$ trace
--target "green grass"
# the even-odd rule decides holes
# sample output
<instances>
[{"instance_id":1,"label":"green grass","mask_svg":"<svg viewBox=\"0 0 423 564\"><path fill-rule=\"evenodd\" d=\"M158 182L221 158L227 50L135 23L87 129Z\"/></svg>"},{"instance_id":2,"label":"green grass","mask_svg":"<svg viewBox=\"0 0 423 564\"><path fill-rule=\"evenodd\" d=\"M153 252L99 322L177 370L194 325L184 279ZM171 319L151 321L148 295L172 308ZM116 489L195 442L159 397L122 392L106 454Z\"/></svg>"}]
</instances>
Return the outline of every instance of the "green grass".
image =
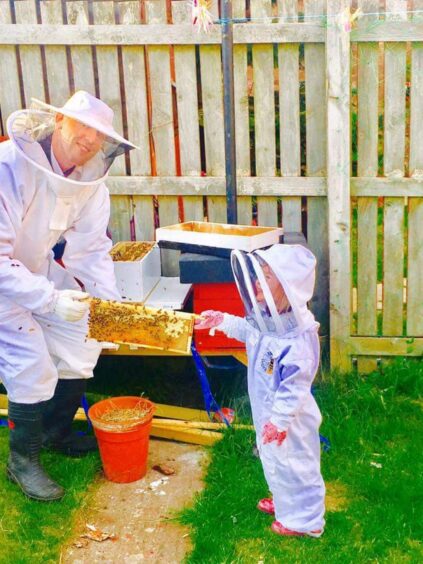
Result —
<instances>
[{"instance_id":1,"label":"green grass","mask_svg":"<svg viewBox=\"0 0 423 564\"><path fill-rule=\"evenodd\" d=\"M61 546L68 538L71 533L74 520L82 509L89 501L86 489L93 481L100 466L98 455L91 455L83 459L71 459L61 455L45 454L42 457L43 464L50 475L66 489L66 495L60 502L48 503L32 501L23 496L18 487L7 480L5 474L8 446L8 430L0 429L0 490L2 494L0 501L0 564L53 563L59 562Z\"/></svg>"},{"instance_id":2,"label":"green grass","mask_svg":"<svg viewBox=\"0 0 423 564\"><path fill-rule=\"evenodd\" d=\"M423 452L422 428L423 420L421 397L423 389L423 364L399 361L380 373L365 377L333 374L321 380L315 390L324 416L321 432L331 440L331 451L322 454L322 469L331 497L325 533L321 539L284 539L276 536L269 529L272 518L255 510L256 501L268 494L259 461L252 456L253 432L228 432L223 441L213 447L211 464L206 477L206 489L199 496L194 507L184 512L181 519L192 527L194 546L188 563L255 563L259 562L290 563L411 562L423 562L422 498ZM372 467L371 462L382 464L382 468Z\"/></svg>"},{"instance_id":3,"label":"green grass","mask_svg":"<svg viewBox=\"0 0 423 564\"><path fill-rule=\"evenodd\" d=\"M255 510L256 501L267 494L260 463L252 454L253 433L229 431L223 440L212 449L212 459L206 478L206 487L193 508L183 513L182 520L191 525L194 549L188 559L189 563L274 563L282 563L417 562L423 561L421 515L423 463L422 416L423 362L399 361L385 368L385 372L365 377L327 375L316 385L316 394L324 416L322 432L332 443L331 451L322 454L322 469L331 497L330 504L339 510L328 510L326 532L322 539L281 539L269 531L271 519ZM27 500L15 485L8 483L5 477L8 431L0 428L0 560L0 564L19 563L58 563L61 547L72 534L73 524L84 516L84 508L89 507L91 486L99 474L100 462L96 454L82 459L70 459L60 455L43 454L43 463L51 476L66 488L67 494L61 502L46 504ZM91 401L107 395L143 394L157 401L201 407L201 393L191 364L184 359L168 359L116 358L101 358L95 379L89 385ZM245 373L208 370L212 388L221 404L235 406L244 419L248 418ZM380 470L370 465L371 461L383 464Z\"/></svg>"}]
</instances>

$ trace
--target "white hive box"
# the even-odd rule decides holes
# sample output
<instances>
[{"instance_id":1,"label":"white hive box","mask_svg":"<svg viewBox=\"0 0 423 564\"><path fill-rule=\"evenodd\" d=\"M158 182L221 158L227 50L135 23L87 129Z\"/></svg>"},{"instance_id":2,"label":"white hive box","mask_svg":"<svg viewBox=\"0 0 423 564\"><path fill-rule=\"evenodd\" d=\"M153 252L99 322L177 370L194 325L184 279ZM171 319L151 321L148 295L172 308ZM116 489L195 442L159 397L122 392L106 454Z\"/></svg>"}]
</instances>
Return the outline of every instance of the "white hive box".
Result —
<instances>
[{"instance_id":1,"label":"white hive box","mask_svg":"<svg viewBox=\"0 0 423 564\"><path fill-rule=\"evenodd\" d=\"M161 273L160 250L153 242L118 242L110 251L113 260L118 289L124 302L139 302L144 301L149 294L160 280Z\"/></svg>"}]
</instances>

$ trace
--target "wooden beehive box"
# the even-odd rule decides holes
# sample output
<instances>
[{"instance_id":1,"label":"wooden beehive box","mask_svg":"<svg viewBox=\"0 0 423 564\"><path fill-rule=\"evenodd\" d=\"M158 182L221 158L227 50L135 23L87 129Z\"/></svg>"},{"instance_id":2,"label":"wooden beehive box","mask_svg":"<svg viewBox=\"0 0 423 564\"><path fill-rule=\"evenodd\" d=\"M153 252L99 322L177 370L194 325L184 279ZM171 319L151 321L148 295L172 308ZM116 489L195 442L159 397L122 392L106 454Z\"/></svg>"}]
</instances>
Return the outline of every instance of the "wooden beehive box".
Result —
<instances>
[{"instance_id":1,"label":"wooden beehive box","mask_svg":"<svg viewBox=\"0 0 423 564\"><path fill-rule=\"evenodd\" d=\"M177 249L182 251L223 256L230 256L231 250L237 249L249 252L280 242L283 232L283 228L241 225L194 221L156 228L156 239L161 247Z\"/></svg>"},{"instance_id":2,"label":"wooden beehive box","mask_svg":"<svg viewBox=\"0 0 423 564\"><path fill-rule=\"evenodd\" d=\"M156 285L160 279L161 272L160 255L160 249L156 246L154 242L118 242L110 251L114 264L115 274L119 291L124 302L140 302L144 300Z\"/></svg>"},{"instance_id":3,"label":"wooden beehive box","mask_svg":"<svg viewBox=\"0 0 423 564\"><path fill-rule=\"evenodd\" d=\"M111 342L121 344L131 344L154 349L186 354L190 352L195 315L171 310L146 307L142 304L133 304L102 300L92 297L90 305L89 328L88 337L101 342Z\"/></svg>"}]
</instances>

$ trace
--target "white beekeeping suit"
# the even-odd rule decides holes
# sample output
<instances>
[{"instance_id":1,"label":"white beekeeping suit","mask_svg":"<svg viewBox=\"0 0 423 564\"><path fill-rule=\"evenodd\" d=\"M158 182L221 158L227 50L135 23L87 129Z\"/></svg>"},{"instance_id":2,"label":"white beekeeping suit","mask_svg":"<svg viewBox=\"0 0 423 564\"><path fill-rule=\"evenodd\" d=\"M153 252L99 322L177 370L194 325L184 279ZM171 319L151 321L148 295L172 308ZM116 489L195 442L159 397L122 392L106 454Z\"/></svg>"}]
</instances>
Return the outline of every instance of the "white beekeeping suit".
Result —
<instances>
[{"instance_id":1,"label":"white beekeeping suit","mask_svg":"<svg viewBox=\"0 0 423 564\"><path fill-rule=\"evenodd\" d=\"M318 324L307 307L307 302L311 299L314 286L315 258L311 252L299 245L275 245L267 250L259 250L249 254L233 250L232 265L236 281L246 309L246 319L226 314L223 321L217 328L225 332L228 336L245 342L248 356L248 387L260 456L269 488L272 493L276 519L286 528L297 532L324 531L324 484L320 471L320 455L319 428L321 421L321 414L311 392L311 386L319 364ZM262 271L262 264L268 264L281 283L290 305L290 310L285 313L278 312ZM263 445L262 433L264 425L270 421L280 431L286 431L286 439L279 447L275 441ZM266 297L265 304L256 302L255 289L258 280Z\"/></svg>"},{"instance_id":2,"label":"white beekeeping suit","mask_svg":"<svg viewBox=\"0 0 423 564\"><path fill-rule=\"evenodd\" d=\"M72 421L100 353L101 345L87 337L87 302L78 301L92 296L120 300L115 281L113 263L109 253L112 244L106 233L110 210L109 194L104 182L114 158L135 147L113 130L113 111L100 100L86 92L78 91L60 109L38 101L38 108L18 111L11 115L7 122L9 140L0 145L0 377L7 390L9 402L10 448L7 472L10 479L18 484L28 497L49 501L63 497L63 489L46 475L39 463L39 452L42 445L73 456L79 456L96 448L95 437L79 436L71 430ZM52 248L62 236L66 242L63 261L65 269L54 260ZM82 295L80 283L87 294Z\"/></svg>"}]
</instances>

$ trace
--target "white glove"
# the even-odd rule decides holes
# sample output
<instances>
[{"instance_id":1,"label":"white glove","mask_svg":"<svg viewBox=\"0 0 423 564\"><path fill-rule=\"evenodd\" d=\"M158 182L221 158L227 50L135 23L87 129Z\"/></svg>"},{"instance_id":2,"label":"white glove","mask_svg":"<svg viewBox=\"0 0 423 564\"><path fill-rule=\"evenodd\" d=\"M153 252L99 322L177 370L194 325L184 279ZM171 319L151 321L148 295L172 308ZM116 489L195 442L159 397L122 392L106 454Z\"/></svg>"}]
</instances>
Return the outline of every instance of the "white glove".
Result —
<instances>
[{"instance_id":1,"label":"white glove","mask_svg":"<svg viewBox=\"0 0 423 564\"><path fill-rule=\"evenodd\" d=\"M72 322L79 321L85 315L89 308L89 294L81 291L73 290L59 290L57 293L57 297L54 305L53 312L63 320Z\"/></svg>"}]
</instances>

